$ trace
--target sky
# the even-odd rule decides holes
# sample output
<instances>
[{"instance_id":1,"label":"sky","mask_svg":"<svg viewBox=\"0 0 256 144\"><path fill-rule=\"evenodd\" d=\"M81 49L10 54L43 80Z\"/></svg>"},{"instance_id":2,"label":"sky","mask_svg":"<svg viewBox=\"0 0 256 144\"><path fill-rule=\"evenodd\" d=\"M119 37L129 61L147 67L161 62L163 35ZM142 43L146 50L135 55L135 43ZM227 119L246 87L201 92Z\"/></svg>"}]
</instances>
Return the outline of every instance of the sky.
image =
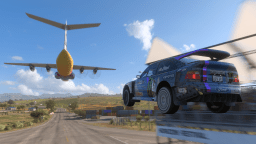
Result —
<instances>
[{"instance_id":1,"label":"sky","mask_svg":"<svg viewBox=\"0 0 256 144\"><path fill-rule=\"evenodd\" d=\"M183 0L179 1L159 0L143 0L137 1L133 0L127 1L111 0L107 1L103 0L88 1L78 0L73 0L49 1L51 0L37 1L28 0L20 1L2 1L0 7L1 17L0 30L0 47L1 51L0 56L1 68L0 83L0 94L5 93L21 93L25 95L40 95L44 93L69 93L73 94L92 93L114 94L121 93L124 85L125 84L135 79L139 71L143 71L147 67L145 63L153 38L158 37L183 52L189 51L224 42L229 40L237 11L239 6L244 0L217 0L213 1L195 0ZM74 71L76 75L75 79L65 82L54 78L55 68L48 74L45 68L38 68L32 73L28 67L4 65L4 62L15 63L46 63L55 64L57 56L63 48L64 42L64 30L52 26L29 18L25 13L28 13L64 24L67 20L67 24L101 23L100 27L75 30L71 30L67 32L67 49L71 55L75 65L94 66L110 68L114 68L117 70L101 71L100 78L94 79L89 77L91 71L86 75L80 75L78 70Z\"/></svg>"}]
</instances>

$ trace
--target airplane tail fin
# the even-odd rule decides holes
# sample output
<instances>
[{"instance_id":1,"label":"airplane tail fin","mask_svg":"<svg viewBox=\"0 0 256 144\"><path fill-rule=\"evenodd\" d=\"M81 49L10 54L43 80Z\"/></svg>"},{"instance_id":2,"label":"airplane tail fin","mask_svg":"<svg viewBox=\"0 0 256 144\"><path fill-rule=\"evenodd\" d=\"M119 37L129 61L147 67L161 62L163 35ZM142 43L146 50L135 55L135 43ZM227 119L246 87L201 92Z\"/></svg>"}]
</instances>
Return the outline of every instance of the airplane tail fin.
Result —
<instances>
[{"instance_id":1,"label":"airplane tail fin","mask_svg":"<svg viewBox=\"0 0 256 144\"><path fill-rule=\"evenodd\" d=\"M27 16L31 18L42 22L56 27L65 30L65 25L66 26L65 24L63 24L56 22L43 18L30 14L26 13ZM93 24L82 24L68 25L67 24L67 28L66 30L81 29L84 28L97 27L101 24L99 23L95 23Z\"/></svg>"}]
</instances>

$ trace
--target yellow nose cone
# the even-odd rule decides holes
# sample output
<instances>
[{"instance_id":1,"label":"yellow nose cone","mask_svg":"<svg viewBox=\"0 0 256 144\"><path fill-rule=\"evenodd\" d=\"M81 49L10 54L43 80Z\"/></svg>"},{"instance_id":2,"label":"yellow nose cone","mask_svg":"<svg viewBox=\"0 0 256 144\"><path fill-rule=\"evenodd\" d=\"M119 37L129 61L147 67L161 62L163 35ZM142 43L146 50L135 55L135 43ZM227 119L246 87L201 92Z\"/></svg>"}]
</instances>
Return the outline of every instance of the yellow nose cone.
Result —
<instances>
[{"instance_id":1,"label":"yellow nose cone","mask_svg":"<svg viewBox=\"0 0 256 144\"><path fill-rule=\"evenodd\" d=\"M60 75L65 76L66 76L70 75L73 69L73 60L71 56L67 50L63 49L58 56L56 60L57 68L58 71Z\"/></svg>"}]
</instances>

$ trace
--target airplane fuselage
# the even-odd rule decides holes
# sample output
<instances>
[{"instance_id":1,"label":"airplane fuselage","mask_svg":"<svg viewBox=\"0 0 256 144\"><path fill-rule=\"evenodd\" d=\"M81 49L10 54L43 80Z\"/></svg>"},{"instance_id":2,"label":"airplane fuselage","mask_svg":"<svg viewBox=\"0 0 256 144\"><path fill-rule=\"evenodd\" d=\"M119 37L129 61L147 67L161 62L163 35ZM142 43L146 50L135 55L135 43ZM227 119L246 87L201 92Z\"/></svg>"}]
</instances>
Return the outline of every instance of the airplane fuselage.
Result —
<instances>
[{"instance_id":1,"label":"airplane fuselage","mask_svg":"<svg viewBox=\"0 0 256 144\"><path fill-rule=\"evenodd\" d=\"M57 68L58 71L61 76L68 76L72 73L73 69L73 60L71 56L67 50L63 49L58 56L56 60Z\"/></svg>"}]
</instances>

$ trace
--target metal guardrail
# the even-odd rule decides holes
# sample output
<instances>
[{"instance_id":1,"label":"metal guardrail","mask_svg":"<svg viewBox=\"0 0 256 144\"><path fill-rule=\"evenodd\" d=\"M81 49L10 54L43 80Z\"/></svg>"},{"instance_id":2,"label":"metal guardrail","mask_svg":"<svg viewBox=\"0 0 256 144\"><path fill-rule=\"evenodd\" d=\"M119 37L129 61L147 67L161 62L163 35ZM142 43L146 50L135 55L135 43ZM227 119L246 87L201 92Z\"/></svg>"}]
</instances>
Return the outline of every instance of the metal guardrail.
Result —
<instances>
[{"instance_id":1,"label":"metal guardrail","mask_svg":"<svg viewBox=\"0 0 256 144\"><path fill-rule=\"evenodd\" d=\"M256 113L250 112L245 112L241 111L235 112L231 112L219 114L208 112L191 112L181 111L174 114L166 114L165 116L157 117L156 122L157 125L162 126L160 125L167 126L172 126L170 127L178 126L193 127L202 128L206 128L224 130L244 131L247 132L256 132Z\"/></svg>"}]
</instances>

